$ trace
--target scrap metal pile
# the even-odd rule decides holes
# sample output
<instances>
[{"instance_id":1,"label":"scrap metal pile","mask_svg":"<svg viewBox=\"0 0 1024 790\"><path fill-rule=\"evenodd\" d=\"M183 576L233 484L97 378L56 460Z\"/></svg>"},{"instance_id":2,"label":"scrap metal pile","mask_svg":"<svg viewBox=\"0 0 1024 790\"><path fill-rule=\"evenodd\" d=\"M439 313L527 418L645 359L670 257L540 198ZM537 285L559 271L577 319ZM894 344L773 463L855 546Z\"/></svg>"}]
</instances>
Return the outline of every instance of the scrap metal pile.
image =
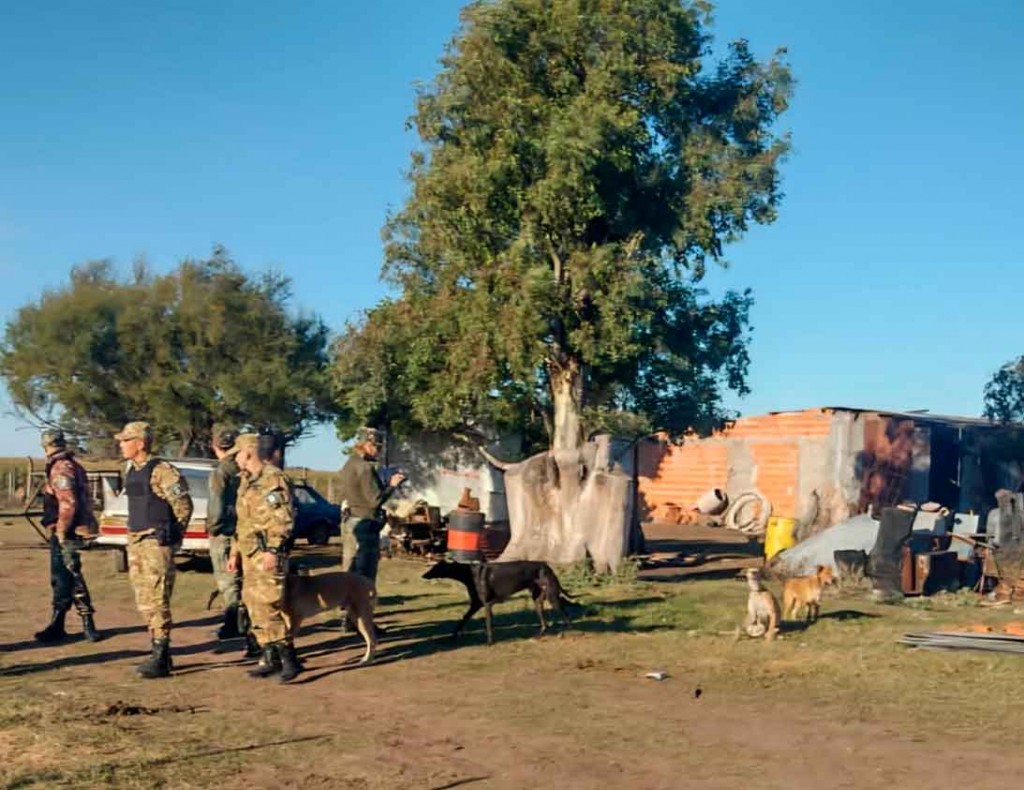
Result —
<instances>
[{"instance_id":1,"label":"scrap metal pile","mask_svg":"<svg viewBox=\"0 0 1024 790\"><path fill-rule=\"evenodd\" d=\"M983 519L972 513L954 513L933 503L884 509L880 514L861 514L837 524L778 554L773 560L774 570L787 575L804 573L818 565L829 565L838 571L841 577L847 575L844 565L851 562L867 571L866 576L887 576L887 586L892 592L907 595L929 595L939 591L968 587L999 600L1024 600L1024 494L1001 490L996 493L997 506ZM886 514L895 519L897 510L903 511L896 521L886 526Z\"/></svg>"}]
</instances>

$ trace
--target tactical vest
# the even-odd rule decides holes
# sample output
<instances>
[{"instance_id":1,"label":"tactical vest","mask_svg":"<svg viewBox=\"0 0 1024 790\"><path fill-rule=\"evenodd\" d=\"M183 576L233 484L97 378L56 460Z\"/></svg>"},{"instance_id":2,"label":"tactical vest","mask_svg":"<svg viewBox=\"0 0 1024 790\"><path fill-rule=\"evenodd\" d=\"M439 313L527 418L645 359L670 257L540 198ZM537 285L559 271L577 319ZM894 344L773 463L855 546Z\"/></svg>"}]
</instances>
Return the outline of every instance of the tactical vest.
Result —
<instances>
[{"instance_id":1,"label":"tactical vest","mask_svg":"<svg viewBox=\"0 0 1024 790\"><path fill-rule=\"evenodd\" d=\"M154 528L161 546L174 541L174 537L179 530L172 508L168 502L156 495L152 488L151 479L153 471L161 459L153 457L140 470L130 466L126 474L125 489L128 500L128 528L132 533Z\"/></svg>"},{"instance_id":2,"label":"tactical vest","mask_svg":"<svg viewBox=\"0 0 1024 790\"><path fill-rule=\"evenodd\" d=\"M89 524L91 515L91 504L88 491L88 483L84 469L74 459L68 452L62 452L48 458L45 471L46 479L49 484L52 469L57 461L65 459L71 460L75 471L75 510L70 524L72 528ZM42 524L46 526L56 524L59 518L59 501L54 493L42 492L43 507Z\"/></svg>"}]
</instances>

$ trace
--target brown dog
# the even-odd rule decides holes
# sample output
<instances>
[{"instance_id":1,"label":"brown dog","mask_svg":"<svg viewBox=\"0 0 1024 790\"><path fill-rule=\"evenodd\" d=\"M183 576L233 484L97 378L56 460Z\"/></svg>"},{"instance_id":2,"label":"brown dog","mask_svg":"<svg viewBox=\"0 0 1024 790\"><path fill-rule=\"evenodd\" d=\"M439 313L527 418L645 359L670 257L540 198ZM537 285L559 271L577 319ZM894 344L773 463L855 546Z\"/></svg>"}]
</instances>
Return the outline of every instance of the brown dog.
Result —
<instances>
[{"instance_id":1,"label":"brown dog","mask_svg":"<svg viewBox=\"0 0 1024 790\"><path fill-rule=\"evenodd\" d=\"M820 604L823 587L834 582L834 577L830 566L818 565L814 575L810 576L789 578L785 581L783 593L783 616L787 619L794 619L801 608L806 607L806 623L817 621L820 611Z\"/></svg>"},{"instance_id":2,"label":"brown dog","mask_svg":"<svg viewBox=\"0 0 1024 790\"><path fill-rule=\"evenodd\" d=\"M360 663L365 664L373 661L376 649L376 630L373 620L373 611L376 595L374 585L362 576L349 572L331 572L315 575L289 574L287 578L285 602L282 613L289 636L293 639L297 635L304 620L322 612L339 608L347 612L349 619L355 623L366 644L366 650Z\"/></svg>"}]
</instances>

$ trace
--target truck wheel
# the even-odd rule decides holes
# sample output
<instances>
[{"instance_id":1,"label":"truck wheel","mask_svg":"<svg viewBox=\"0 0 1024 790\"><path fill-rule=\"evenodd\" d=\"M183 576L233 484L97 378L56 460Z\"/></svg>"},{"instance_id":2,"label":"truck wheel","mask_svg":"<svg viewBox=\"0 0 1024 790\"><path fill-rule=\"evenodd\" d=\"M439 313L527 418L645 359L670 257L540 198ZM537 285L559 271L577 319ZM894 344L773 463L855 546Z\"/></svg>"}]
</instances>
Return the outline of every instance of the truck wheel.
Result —
<instances>
[{"instance_id":1,"label":"truck wheel","mask_svg":"<svg viewBox=\"0 0 1024 790\"><path fill-rule=\"evenodd\" d=\"M128 561L126 549L116 549L112 552L113 554L114 568L116 572L121 573L127 572L128 568Z\"/></svg>"}]
</instances>

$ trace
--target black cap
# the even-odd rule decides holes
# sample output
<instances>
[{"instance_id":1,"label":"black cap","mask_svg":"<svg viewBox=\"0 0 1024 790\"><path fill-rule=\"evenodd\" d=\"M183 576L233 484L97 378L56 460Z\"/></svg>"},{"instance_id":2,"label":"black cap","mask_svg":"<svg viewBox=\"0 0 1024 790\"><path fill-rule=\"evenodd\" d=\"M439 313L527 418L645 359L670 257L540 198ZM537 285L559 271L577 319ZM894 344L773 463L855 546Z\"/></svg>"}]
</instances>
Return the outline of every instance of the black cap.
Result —
<instances>
[{"instance_id":1,"label":"black cap","mask_svg":"<svg viewBox=\"0 0 1024 790\"><path fill-rule=\"evenodd\" d=\"M239 434L238 430L230 429L220 429L215 436L215 446L219 449L224 450L228 450L232 449Z\"/></svg>"}]
</instances>

